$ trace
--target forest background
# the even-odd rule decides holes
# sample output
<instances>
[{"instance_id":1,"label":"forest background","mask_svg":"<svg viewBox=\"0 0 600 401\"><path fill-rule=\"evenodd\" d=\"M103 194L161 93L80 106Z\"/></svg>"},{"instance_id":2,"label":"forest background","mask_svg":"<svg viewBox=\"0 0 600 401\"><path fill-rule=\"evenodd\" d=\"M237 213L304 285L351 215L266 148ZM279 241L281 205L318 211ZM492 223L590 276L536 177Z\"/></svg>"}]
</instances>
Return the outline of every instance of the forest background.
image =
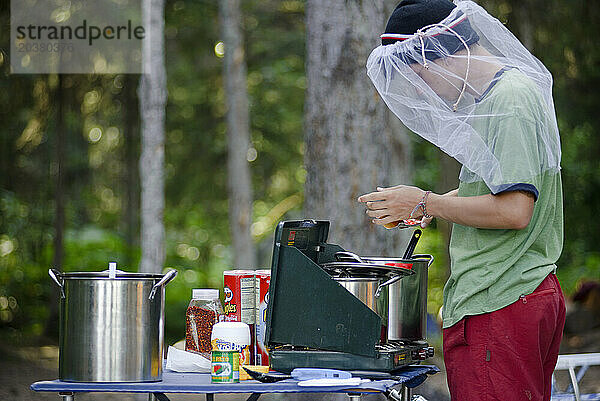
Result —
<instances>
[{"instance_id":1,"label":"forest background","mask_svg":"<svg viewBox=\"0 0 600 401\"><path fill-rule=\"evenodd\" d=\"M247 154L253 191L251 234L256 248L256 266L235 266L228 217L226 106L223 72L223 50L218 1L165 1L165 57L168 95L165 126L165 268L177 268L179 275L166 290L166 342L171 343L184 337L185 310L193 288L222 288L222 271L234 268L269 268L274 227L279 220L309 217L303 210L306 176L304 119L307 82L306 65L306 2L298 0L243 0L242 19L249 105L250 143ZM117 261L122 270L137 271L140 260L140 118L138 92L139 75L11 75L7 50L9 46L9 1L1 0L0 5L0 338L16 345L57 340L57 329L50 318L55 289L46 271L52 266L64 271L96 271L106 269L109 261ZM600 226L593 218L600 208L600 137L593 136L599 131L600 47L590 29L600 22L600 3L591 1L488 0L479 2L506 25L554 74L554 98L562 140L565 217L565 247L559 263L558 276L566 293L571 294L582 279L600 279ZM409 134L411 151L405 167L411 170L409 183L440 191L448 187L448 160L436 148ZM427 229L417 251L432 253L437 258L430 272L428 310L435 315L441 306L441 292L448 270L445 229L440 221ZM64 213L64 225L56 226L57 213Z\"/></svg>"}]
</instances>

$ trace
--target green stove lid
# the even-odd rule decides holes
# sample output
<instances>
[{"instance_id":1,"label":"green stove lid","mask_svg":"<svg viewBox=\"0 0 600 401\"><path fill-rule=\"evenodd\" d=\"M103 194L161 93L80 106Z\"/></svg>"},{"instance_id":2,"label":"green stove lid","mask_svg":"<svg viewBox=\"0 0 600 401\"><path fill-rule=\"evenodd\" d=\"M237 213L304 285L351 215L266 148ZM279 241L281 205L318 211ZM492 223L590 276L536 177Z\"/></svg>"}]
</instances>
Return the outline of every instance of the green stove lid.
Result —
<instances>
[{"instance_id":1,"label":"green stove lid","mask_svg":"<svg viewBox=\"0 0 600 401\"><path fill-rule=\"evenodd\" d=\"M330 225L329 221L319 221L307 219L308 220L287 221L283 221L278 224L275 233L275 245L280 244L296 247L311 260L316 263L320 244L326 243ZM273 262L277 262L274 258Z\"/></svg>"},{"instance_id":2,"label":"green stove lid","mask_svg":"<svg viewBox=\"0 0 600 401\"><path fill-rule=\"evenodd\" d=\"M375 346L379 341L381 334L381 318L335 280L318 265L343 249L337 245L325 243L330 223L326 221L303 220L280 222L276 229L266 321L265 343L270 347L288 344L295 346L334 351L339 351L368 356L375 356Z\"/></svg>"}]
</instances>

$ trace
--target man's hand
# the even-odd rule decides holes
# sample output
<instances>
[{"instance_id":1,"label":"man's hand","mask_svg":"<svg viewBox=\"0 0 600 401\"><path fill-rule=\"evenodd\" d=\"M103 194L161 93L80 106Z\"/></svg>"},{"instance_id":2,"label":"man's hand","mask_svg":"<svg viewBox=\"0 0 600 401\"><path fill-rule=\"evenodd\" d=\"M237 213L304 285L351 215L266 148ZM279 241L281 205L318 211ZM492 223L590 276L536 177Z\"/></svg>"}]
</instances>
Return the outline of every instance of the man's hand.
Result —
<instances>
[{"instance_id":1,"label":"man's hand","mask_svg":"<svg viewBox=\"0 0 600 401\"><path fill-rule=\"evenodd\" d=\"M421 200L425 192L419 188L411 186L398 185L393 187L384 188L378 186L377 191L362 195L358 199L357 201L365 203L367 208L366 213L372 218L372 222L379 225L383 225L399 221L404 219L420 217L423 213L421 209L418 209L413 216L410 216L415 207Z\"/></svg>"}]
</instances>

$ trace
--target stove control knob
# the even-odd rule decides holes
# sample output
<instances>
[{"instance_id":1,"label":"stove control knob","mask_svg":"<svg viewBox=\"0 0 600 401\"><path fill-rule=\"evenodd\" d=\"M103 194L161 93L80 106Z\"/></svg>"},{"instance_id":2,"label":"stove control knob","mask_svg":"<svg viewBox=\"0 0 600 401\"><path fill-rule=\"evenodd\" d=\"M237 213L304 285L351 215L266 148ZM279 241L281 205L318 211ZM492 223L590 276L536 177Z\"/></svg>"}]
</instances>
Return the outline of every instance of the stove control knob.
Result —
<instances>
[{"instance_id":1,"label":"stove control knob","mask_svg":"<svg viewBox=\"0 0 600 401\"><path fill-rule=\"evenodd\" d=\"M430 358L434 356L434 348L432 347L425 347L427 348L420 349L418 353L418 359L421 360L426 360L424 359Z\"/></svg>"}]
</instances>

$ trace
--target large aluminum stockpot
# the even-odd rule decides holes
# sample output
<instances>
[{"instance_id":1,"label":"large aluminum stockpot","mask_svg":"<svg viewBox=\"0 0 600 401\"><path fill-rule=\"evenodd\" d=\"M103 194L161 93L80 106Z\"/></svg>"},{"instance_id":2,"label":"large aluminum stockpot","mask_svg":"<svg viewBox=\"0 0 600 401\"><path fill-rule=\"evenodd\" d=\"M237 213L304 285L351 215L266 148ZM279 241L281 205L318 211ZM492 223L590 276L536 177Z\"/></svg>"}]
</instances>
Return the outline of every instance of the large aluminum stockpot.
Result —
<instances>
[{"instance_id":1,"label":"large aluminum stockpot","mask_svg":"<svg viewBox=\"0 0 600 401\"><path fill-rule=\"evenodd\" d=\"M61 289L59 348L59 378L64 381L87 382L146 382L162 380L163 341L164 331L164 286L177 275L177 270L171 270L164 275L160 274L116 272L85 272L63 273L50 268L49 274Z\"/></svg>"}]
</instances>

